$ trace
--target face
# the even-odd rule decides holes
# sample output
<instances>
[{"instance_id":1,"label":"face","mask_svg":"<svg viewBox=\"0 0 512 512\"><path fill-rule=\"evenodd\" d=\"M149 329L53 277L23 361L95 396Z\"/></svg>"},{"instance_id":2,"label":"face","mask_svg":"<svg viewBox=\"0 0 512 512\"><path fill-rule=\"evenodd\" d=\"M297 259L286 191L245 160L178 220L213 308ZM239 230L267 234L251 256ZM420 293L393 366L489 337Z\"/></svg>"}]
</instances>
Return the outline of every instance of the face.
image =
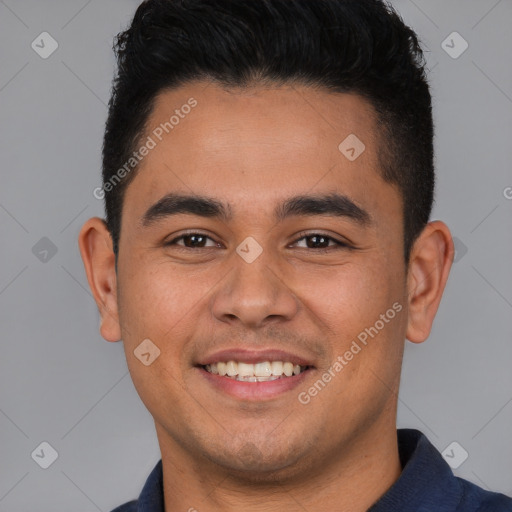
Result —
<instances>
[{"instance_id":1,"label":"face","mask_svg":"<svg viewBox=\"0 0 512 512\"><path fill-rule=\"evenodd\" d=\"M149 135L156 143L144 158L124 197L117 275L110 275L110 312L103 317L102 334L112 341L122 338L132 379L140 397L154 418L162 451L256 477L270 471L295 474L325 465L341 454L349 454L365 436L395 429L396 398L410 297L403 255L402 200L398 189L381 179L377 154L380 141L372 108L362 97L350 94L331 94L302 87L227 91L212 84L198 83L158 95L143 141ZM157 128L192 97L197 103L193 108L181 110L180 121L166 134ZM133 352L144 353L145 365ZM152 343L138 348L148 338Z\"/></svg>"}]
</instances>

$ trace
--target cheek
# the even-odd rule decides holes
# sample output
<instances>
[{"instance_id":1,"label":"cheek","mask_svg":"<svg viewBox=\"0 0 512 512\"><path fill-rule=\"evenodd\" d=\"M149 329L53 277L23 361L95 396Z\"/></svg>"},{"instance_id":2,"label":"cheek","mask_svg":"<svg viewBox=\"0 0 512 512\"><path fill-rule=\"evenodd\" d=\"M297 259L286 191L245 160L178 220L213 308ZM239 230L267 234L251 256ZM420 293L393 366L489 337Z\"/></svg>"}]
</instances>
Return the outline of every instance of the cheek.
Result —
<instances>
[{"instance_id":1,"label":"cheek","mask_svg":"<svg viewBox=\"0 0 512 512\"><path fill-rule=\"evenodd\" d=\"M354 262L331 269L327 272L322 270L310 275L300 286L300 296L307 306L332 329L332 334L341 339L357 334L357 330L365 327L370 321L373 323L378 319L380 314L385 312L399 296L398 289L395 285L396 277L385 274L386 270L382 268L381 262L375 261L370 263L366 262Z\"/></svg>"},{"instance_id":2,"label":"cheek","mask_svg":"<svg viewBox=\"0 0 512 512\"><path fill-rule=\"evenodd\" d=\"M151 413L158 419L172 416L174 408L182 406L186 410L187 397L183 390L184 375L182 362L184 350L195 327L195 315L213 286L205 279L195 279L181 269L172 268L170 264L140 262L130 268L127 264L119 276L120 286L118 300L124 347L127 362L134 385L141 399ZM149 365L145 365L135 354L142 341L150 339L159 352L150 345L150 357L157 353L159 354Z\"/></svg>"},{"instance_id":3,"label":"cheek","mask_svg":"<svg viewBox=\"0 0 512 512\"><path fill-rule=\"evenodd\" d=\"M192 330L198 312L203 309L215 287L219 285L219 271L199 271L191 266L177 265L156 261L154 262L140 262L119 276L121 283L119 297L120 322L123 328L123 340L130 345L138 344L142 339L149 338L157 344L162 351L181 353L181 347Z\"/></svg>"},{"instance_id":4,"label":"cheek","mask_svg":"<svg viewBox=\"0 0 512 512\"><path fill-rule=\"evenodd\" d=\"M405 332L405 304L403 298L403 276L400 272L390 273L389 267L383 264L382 258L369 262L348 264L323 275L318 274L303 287L301 297L308 309L315 317L325 335L329 338L330 364L333 364L340 355L345 360L343 370L344 378L356 379L369 385L372 379L370 369L378 375L382 375L382 380L391 384L396 375L400 364Z\"/></svg>"},{"instance_id":5,"label":"cheek","mask_svg":"<svg viewBox=\"0 0 512 512\"><path fill-rule=\"evenodd\" d=\"M352 429L371 423L389 406L398 382L403 342L400 336L403 306L400 302L401 298L399 281L379 259L368 256L364 262L355 262L320 272L308 279L308 284L301 287L301 298L316 317L314 321L319 326L329 348L329 357L317 375L317 379L309 388L302 390L310 401L310 406L317 418L324 417L329 425L325 433L326 438L337 439L342 431L348 435Z\"/></svg>"}]
</instances>

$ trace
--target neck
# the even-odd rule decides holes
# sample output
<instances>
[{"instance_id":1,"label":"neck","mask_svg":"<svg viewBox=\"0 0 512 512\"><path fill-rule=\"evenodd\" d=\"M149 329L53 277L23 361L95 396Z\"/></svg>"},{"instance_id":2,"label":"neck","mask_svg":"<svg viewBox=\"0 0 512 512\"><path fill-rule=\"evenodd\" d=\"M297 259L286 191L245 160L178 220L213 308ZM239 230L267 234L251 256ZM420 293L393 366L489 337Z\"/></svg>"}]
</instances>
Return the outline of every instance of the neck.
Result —
<instances>
[{"instance_id":1,"label":"neck","mask_svg":"<svg viewBox=\"0 0 512 512\"><path fill-rule=\"evenodd\" d=\"M332 451L330 457L309 465L291 477L275 473L272 478L259 482L254 479L244 478L206 459L200 462L191 458L190 454L172 440L160 426L156 425L162 456L165 511L180 510L195 512L233 512L242 509L248 512L276 512L284 509L295 510L331 510L357 512L364 512L384 494L400 476L401 471L395 425L393 424L375 426L356 438L341 449Z\"/></svg>"}]
</instances>

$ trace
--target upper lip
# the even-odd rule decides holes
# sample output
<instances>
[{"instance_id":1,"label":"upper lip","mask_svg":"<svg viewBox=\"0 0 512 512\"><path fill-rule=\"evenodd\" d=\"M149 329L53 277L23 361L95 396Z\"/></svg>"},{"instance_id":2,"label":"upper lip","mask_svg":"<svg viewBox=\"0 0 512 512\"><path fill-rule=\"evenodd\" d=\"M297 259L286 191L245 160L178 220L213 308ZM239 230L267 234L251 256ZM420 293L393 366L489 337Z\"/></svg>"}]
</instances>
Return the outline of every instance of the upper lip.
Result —
<instances>
[{"instance_id":1,"label":"upper lip","mask_svg":"<svg viewBox=\"0 0 512 512\"><path fill-rule=\"evenodd\" d=\"M221 362L233 361L251 364L268 361L277 361L290 362L295 365L306 366L313 366L312 360L283 350L271 349L258 350L238 349L234 348L232 349L224 349L203 357L198 363L200 366Z\"/></svg>"}]
</instances>

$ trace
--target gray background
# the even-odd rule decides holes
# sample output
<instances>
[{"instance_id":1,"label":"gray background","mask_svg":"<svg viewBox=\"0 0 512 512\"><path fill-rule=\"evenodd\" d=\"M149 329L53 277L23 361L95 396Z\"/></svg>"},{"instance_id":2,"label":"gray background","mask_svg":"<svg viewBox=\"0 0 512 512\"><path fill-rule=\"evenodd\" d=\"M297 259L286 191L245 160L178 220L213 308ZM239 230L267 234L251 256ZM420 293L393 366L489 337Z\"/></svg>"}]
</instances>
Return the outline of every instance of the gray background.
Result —
<instances>
[{"instance_id":1,"label":"gray background","mask_svg":"<svg viewBox=\"0 0 512 512\"><path fill-rule=\"evenodd\" d=\"M0 166L1 170L0 205L0 327L2 335L0 365L0 512L71 512L107 511L138 495L149 472L160 457L152 419L138 397L129 376L121 343L107 343L98 335L99 316L87 284L76 241L80 227L89 216L103 215L102 204L91 193L100 183L100 151L114 61L111 49L113 36L128 24L138 2L134 0L0 0ZM512 135L512 0L396 0L394 4L426 45L435 107L438 187L434 216L447 222L457 240L457 258L429 341L418 346L407 342L399 407L399 425L421 429L440 451L456 440L470 455L454 473L485 487L512 495L512 327L510 323L512 303L512 199ZM48 59L42 59L30 46L43 31L48 31L60 46ZM58 459L45 471L30 456L44 440L58 452ZM467 50L455 60L440 45L455 30L470 44ZM447 42L459 50L461 41Z\"/></svg>"}]
</instances>

